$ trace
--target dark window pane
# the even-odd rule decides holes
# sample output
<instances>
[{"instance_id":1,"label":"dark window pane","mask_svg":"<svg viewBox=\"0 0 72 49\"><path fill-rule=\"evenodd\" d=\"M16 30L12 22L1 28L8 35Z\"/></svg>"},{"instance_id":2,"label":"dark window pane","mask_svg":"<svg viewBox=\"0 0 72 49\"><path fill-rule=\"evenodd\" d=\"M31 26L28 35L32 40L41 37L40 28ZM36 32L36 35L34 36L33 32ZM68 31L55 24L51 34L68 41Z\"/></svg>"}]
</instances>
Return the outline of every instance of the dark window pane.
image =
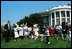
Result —
<instances>
[{"instance_id":1,"label":"dark window pane","mask_svg":"<svg viewBox=\"0 0 72 49\"><path fill-rule=\"evenodd\" d=\"M52 18L54 18L54 13L52 13Z\"/></svg>"},{"instance_id":2,"label":"dark window pane","mask_svg":"<svg viewBox=\"0 0 72 49\"><path fill-rule=\"evenodd\" d=\"M60 17L59 12L56 12L56 17Z\"/></svg>"},{"instance_id":3,"label":"dark window pane","mask_svg":"<svg viewBox=\"0 0 72 49\"><path fill-rule=\"evenodd\" d=\"M70 18L67 18L67 22L70 23Z\"/></svg>"},{"instance_id":4,"label":"dark window pane","mask_svg":"<svg viewBox=\"0 0 72 49\"><path fill-rule=\"evenodd\" d=\"M62 18L62 22L65 22L65 18Z\"/></svg>"},{"instance_id":5,"label":"dark window pane","mask_svg":"<svg viewBox=\"0 0 72 49\"><path fill-rule=\"evenodd\" d=\"M65 11L61 11L61 16L64 17L65 17Z\"/></svg>"},{"instance_id":6,"label":"dark window pane","mask_svg":"<svg viewBox=\"0 0 72 49\"><path fill-rule=\"evenodd\" d=\"M68 18L69 17L70 17L69 11L66 12Z\"/></svg>"}]
</instances>

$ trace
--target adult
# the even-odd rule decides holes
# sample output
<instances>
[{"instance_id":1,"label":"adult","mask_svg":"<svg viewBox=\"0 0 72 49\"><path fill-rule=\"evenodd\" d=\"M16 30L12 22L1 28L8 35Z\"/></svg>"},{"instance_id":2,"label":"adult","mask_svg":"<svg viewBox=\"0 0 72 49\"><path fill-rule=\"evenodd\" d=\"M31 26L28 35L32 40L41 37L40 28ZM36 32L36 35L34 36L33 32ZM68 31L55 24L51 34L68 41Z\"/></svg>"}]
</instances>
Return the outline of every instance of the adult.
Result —
<instances>
[{"instance_id":1,"label":"adult","mask_svg":"<svg viewBox=\"0 0 72 49\"><path fill-rule=\"evenodd\" d=\"M57 39L61 36L62 38L62 27L59 23L56 27L57 35Z\"/></svg>"},{"instance_id":2,"label":"adult","mask_svg":"<svg viewBox=\"0 0 72 49\"><path fill-rule=\"evenodd\" d=\"M9 20L7 23L8 27L9 38L11 35L11 25Z\"/></svg>"},{"instance_id":3,"label":"adult","mask_svg":"<svg viewBox=\"0 0 72 49\"><path fill-rule=\"evenodd\" d=\"M68 23L66 23L66 28L65 26L66 34L66 39L68 37L69 33L70 29L69 31L70 28Z\"/></svg>"},{"instance_id":4,"label":"adult","mask_svg":"<svg viewBox=\"0 0 72 49\"><path fill-rule=\"evenodd\" d=\"M5 37L5 41L8 42L9 42L10 38L9 39L10 35L8 28L8 24L5 24L4 29Z\"/></svg>"},{"instance_id":5,"label":"adult","mask_svg":"<svg viewBox=\"0 0 72 49\"><path fill-rule=\"evenodd\" d=\"M67 38L67 37L69 33L68 30L69 32L69 27L68 23L63 22L62 27L62 35L63 33L62 38L63 39Z\"/></svg>"},{"instance_id":6,"label":"adult","mask_svg":"<svg viewBox=\"0 0 72 49\"><path fill-rule=\"evenodd\" d=\"M8 42L10 41L11 32L11 28L10 21L7 21L7 22L4 27L5 37L5 41Z\"/></svg>"},{"instance_id":7,"label":"adult","mask_svg":"<svg viewBox=\"0 0 72 49\"><path fill-rule=\"evenodd\" d=\"M11 36L14 41L14 26L12 26L11 29Z\"/></svg>"},{"instance_id":8,"label":"adult","mask_svg":"<svg viewBox=\"0 0 72 49\"><path fill-rule=\"evenodd\" d=\"M4 39L5 37L4 28L5 27L1 26L1 38Z\"/></svg>"}]
</instances>

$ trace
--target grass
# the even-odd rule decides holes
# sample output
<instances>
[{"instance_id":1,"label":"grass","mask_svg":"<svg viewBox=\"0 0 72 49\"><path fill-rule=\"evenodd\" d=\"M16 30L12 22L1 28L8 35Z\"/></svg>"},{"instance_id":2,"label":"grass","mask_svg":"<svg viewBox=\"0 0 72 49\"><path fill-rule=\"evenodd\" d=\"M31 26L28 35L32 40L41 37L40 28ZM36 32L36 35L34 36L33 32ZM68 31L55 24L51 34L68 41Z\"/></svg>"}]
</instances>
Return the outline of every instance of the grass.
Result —
<instances>
[{"instance_id":1,"label":"grass","mask_svg":"<svg viewBox=\"0 0 72 49\"><path fill-rule=\"evenodd\" d=\"M11 40L11 41L7 43L6 44L4 40L1 41L1 48L71 48L71 42L70 42L66 40L62 40L61 38L59 39L58 40L53 37L49 37L51 44L49 45L44 42L45 41L40 41L40 38L39 38L36 40L32 40L28 38L24 38L23 40L19 40L17 41Z\"/></svg>"}]
</instances>

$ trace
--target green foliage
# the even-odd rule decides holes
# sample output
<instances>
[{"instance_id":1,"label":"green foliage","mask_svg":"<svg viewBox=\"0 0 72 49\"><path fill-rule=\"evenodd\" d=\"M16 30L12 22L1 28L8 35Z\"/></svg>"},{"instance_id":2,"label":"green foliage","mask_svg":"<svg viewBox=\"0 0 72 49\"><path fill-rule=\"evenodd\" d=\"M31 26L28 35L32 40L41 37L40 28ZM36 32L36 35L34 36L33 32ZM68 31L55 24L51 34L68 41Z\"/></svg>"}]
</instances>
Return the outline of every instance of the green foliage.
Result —
<instances>
[{"instance_id":1,"label":"green foliage","mask_svg":"<svg viewBox=\"0 0 72 49\"><path fill-rule=\"evenodd\" d=\"M37 23L38 24L42 24L42 21L43 19L41 15L37 13L33 14L31 14L28 18L26 15L26 17L22 19L18 22L16 23L19 24L26 23L27 21L28 26L32 26L32 25Z\"/></svg>"}]
</instances>

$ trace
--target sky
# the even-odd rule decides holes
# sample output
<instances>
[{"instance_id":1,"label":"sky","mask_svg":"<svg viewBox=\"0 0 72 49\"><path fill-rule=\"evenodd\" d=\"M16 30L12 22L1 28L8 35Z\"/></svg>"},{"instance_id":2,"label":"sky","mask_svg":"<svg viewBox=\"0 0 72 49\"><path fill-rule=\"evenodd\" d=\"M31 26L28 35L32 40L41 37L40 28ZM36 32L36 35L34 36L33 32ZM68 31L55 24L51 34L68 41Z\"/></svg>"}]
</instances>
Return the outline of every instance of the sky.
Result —
<instances>
[{"instance_id":1,"label":"sky","mask_svg":"<svg viewBox=\"0 0 72 49\"><path fill-rule=\"evenodd\" d=\"M55 7L53 6L66 5L69 3L71 4L71 1L1 1L1 24L3 24L7 22L9 19L11 23L16 23L17 22L26 16L28 16L33 13L37 13L45 11L50 8Z\"/></svg>"}]
</instances>

